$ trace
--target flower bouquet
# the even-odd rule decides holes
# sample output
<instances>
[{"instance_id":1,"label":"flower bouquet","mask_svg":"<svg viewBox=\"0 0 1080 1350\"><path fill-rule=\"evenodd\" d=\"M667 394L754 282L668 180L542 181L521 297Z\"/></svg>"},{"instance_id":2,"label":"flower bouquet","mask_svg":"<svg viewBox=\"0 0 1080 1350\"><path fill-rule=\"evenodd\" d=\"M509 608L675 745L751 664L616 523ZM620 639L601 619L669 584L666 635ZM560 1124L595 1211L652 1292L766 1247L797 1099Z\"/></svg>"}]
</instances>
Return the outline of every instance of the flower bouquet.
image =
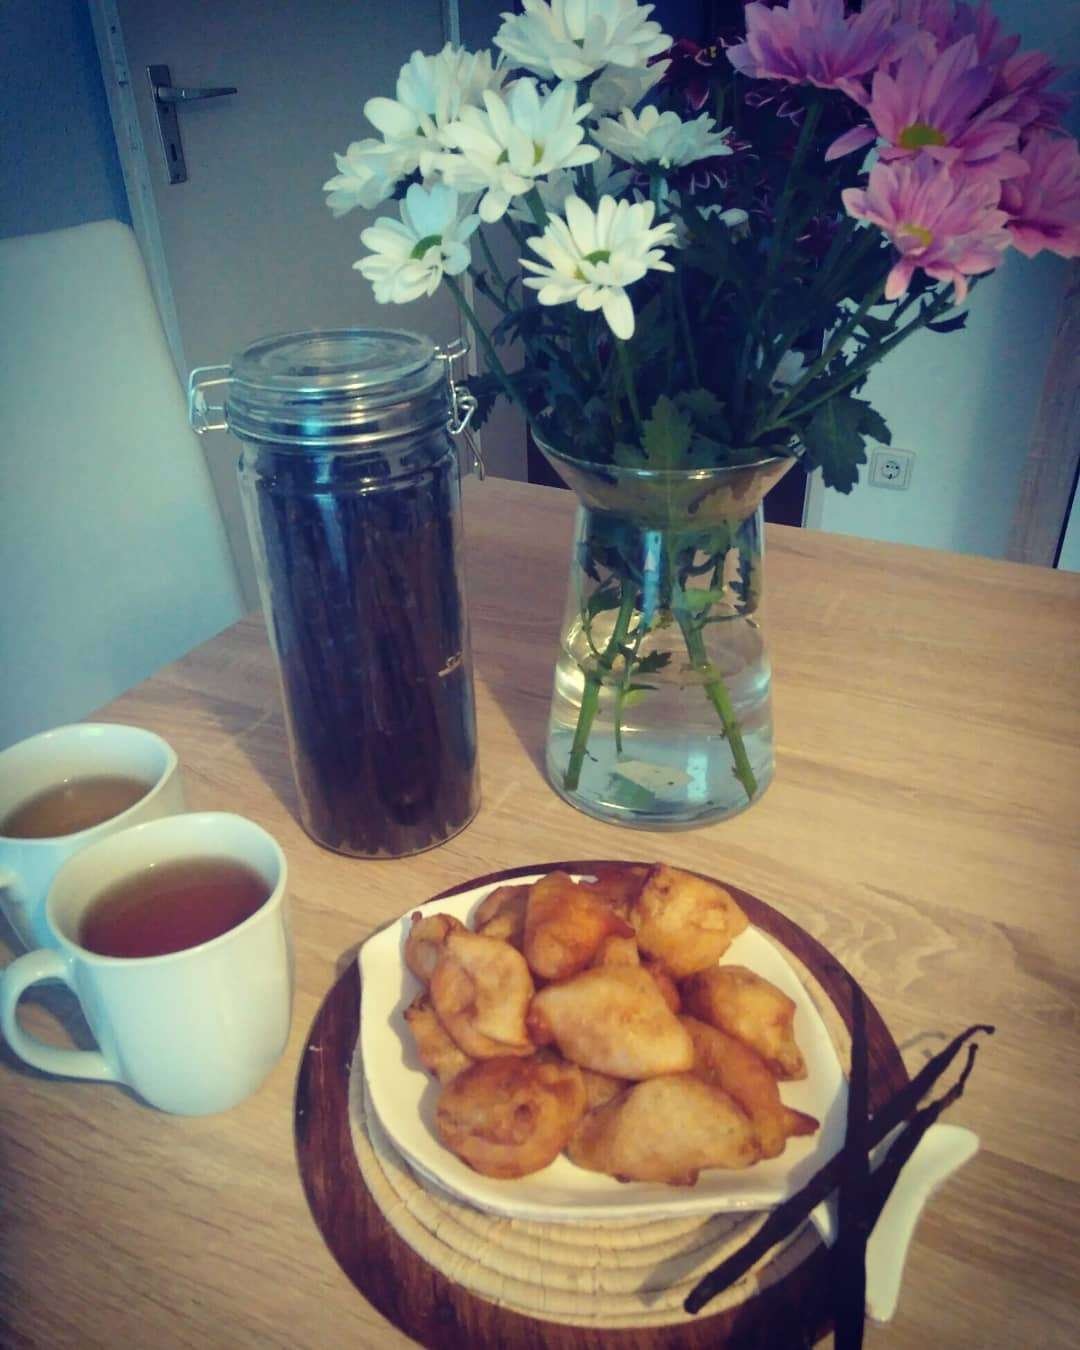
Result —
<instances>
[{"instance_id":1,"label":"flower bouquet","mask_svg":"<svg viewBox=\"0 0 1080 1350\"><path fill-rule=\"evenodd\" d=\"M360 234L368 253L355 264L381 302L404 304L447 284L475 335L487 368L471 382L482 420L499 394L521 406L537 444L581 500L548 741L548 769L554 787L583 810L628 824L681 825L727 816L757 798L773 773L770 671L759 622L763 496L797 459L843 493L856 483L867 440L889 442L889 428L861 392L871 367L918 330L956 331L971 284L999 265L1008 250L1080 252L1080 153L1060 124L1065 107L1051 62L1003 33L990 7L942 0L798 0L726 4L724 28L708 47L670 39L636 0L524 0L523 14L503 14L491 55L448 46L432 57L416 52L399 73L395 98L370 98L364 112L379 135L350 145L325 189L335 214L399 198L399 216L382 216ZM510 234L515 265L491 239L495 227ZM512 342L524 358L514 370L499 352Z\"/></svg>"}]
</instances>

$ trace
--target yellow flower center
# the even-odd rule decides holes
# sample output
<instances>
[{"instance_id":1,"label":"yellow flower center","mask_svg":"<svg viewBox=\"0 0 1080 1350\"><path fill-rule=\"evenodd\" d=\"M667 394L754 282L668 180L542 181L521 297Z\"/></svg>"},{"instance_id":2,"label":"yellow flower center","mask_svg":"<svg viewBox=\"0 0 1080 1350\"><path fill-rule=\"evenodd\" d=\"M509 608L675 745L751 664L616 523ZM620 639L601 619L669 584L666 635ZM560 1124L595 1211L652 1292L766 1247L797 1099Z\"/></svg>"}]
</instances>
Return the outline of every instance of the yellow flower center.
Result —
<instances>
[{"instance_id":1,"label":"yellow flower center","mask_svg":"<svg viewBox=\"0 0 1080 1350\"><path fill-rule=\"evenodd\" d=\"M610 250L601 248L594 251L584 256L584 261L594 264L609 262L611 254Z\"/></svg>"},{"instance_id":2,"label":"yellow flower center","mask_svg":"<svg viewBox=\"0 0 1080 1350\"><path fill-rule=\"evenodd\" d=\"M940 130L926 123L920 122L915 122L904 128L898 140L899 147L910 150L917 150L927 146L943 146L947 144L947 138Z\"/></svg>"},{"instance_id":3,"label":"yellow flower center","mask_svg":"<svg viewBox=\"0 0 1080 1350\"><path fill-rule=\"evenodd\" d=\"M898 233L903 236L913 237L921 247L925 248L930 246L933 241L932 233L928 229L913 222L903 222L900 227Z\"/></svg>"},{"instance_id":4,"label":"yellow flower center","mask_svg":"<svg viewBox=\"0 0 1080 1350\"><path fill-rule=\"evenodd\" d=\"M543 157L544 151L543 146L539 143L534 141L534 166L539 164Z\"/></svg>"}]
</instances>

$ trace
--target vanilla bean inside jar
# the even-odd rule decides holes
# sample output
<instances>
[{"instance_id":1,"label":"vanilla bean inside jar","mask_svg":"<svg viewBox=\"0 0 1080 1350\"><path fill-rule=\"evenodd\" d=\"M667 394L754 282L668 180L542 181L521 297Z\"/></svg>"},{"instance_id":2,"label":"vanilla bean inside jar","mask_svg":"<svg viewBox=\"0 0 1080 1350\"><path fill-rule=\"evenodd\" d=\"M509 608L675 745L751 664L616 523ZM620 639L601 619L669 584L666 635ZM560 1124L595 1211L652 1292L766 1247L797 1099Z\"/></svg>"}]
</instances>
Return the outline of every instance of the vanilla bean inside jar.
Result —
<instances>
[{"instance_id":1,"label":"vanilla bean inside jar","mask_svg":"<svg viewBox=\"0 0 1080 1350\"><path fill-rule=\"evenodd\" d=\"M318 843L353 857L402 857L439 844L467 825L478 808L475 715L461 551L460 483L457 454L448 429L451 391L445 364L427 338L394 330L342 330L288 335L259 342L236 358L227 373L223 420L242 443L239 478L263 606L282 687L289 746L304 828ZM194 410L206 411L198 402L199 372L192 376Z\"/></svg>"}]
</instances>

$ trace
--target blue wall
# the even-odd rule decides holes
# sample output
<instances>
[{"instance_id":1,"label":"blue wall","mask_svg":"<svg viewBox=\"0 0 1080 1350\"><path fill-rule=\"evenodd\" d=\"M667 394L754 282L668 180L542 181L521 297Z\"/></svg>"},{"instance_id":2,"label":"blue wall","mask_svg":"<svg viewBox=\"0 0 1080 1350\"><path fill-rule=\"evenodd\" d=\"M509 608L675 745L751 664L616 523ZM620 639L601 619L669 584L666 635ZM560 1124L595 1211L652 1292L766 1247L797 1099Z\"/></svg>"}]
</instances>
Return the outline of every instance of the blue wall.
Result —
<instances>
[{"instance_id":1,"label":"blue wall","mask_svg":"<svg viewBox=\"0 0 1080 1350\"><path fill-rule=\"evenodd\" d=\"M0 238L37 232L108 218L130 219L86 0L4 0L0 6Z\"/></svg>"}]
</instances>

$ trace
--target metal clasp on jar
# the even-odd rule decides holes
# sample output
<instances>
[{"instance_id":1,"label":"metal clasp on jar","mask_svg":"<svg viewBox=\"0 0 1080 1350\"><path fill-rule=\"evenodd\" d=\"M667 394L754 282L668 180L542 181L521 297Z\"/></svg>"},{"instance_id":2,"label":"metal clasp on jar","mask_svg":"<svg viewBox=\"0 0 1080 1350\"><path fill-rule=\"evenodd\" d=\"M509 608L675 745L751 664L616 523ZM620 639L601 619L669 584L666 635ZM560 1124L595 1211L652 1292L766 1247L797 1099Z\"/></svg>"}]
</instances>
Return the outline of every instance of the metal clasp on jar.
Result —
<instances>
[{"instance_id":1,"label":"metal clasp on jar","mask_svg":"<svg viewBox=\"0 0 1080 1350\"><path fill-rule=\"evenodd\" d=\"M455 379L454 364L464 359L469 351L469 344L464 338L459 337L444 346L436 346L436 356L445 366L451 409L451 414L447 424L448 431L454 436L463 436L472 457L474 469L480 482L485 478L485 467L478 445L467 428L478 406L477 400L464 383L460 383Z\"/></svg>"},{"instance_id":2,"label":"metal clasp on jar","mask_svg":"<svg viewBox=\"0 0 1080 1350\"><path fill-rule=\"evenodd\" d=\"M207 403L205 389L232 383L231 366L220 365L192 369L189 377L188 396L188 406L189 422L196 433L202 436L205 432L228 429L224 405L212 405Z\"/></svg>"}]
</instances>

